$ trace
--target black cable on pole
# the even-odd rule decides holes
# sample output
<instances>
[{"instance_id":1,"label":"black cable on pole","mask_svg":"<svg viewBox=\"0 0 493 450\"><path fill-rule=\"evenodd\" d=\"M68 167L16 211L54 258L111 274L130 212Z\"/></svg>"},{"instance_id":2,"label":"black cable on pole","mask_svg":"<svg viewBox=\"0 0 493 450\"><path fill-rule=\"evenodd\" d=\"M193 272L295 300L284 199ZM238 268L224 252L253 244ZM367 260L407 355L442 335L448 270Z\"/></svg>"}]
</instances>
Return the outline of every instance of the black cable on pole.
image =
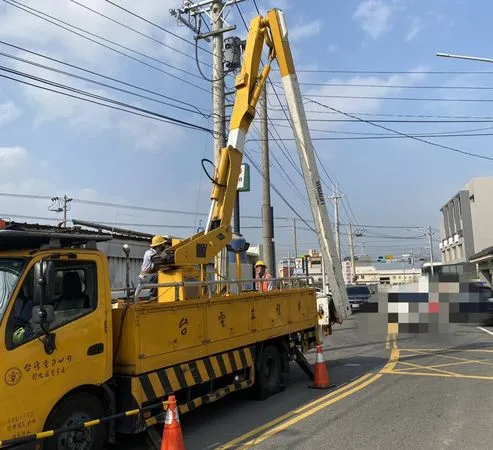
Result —
<instances>
[{"instance_id":1,"label":"black cable on pole","mask_svg":"<svg viewBox=\"0 0 493 450\"><path fill-rule=\"evenodd\" d=\"M144 54L88 31L47 14L18 2L17 0L1 0L6 3L27 13L33 15L54 25L81 37L103 47L135 61L159 71L160 72L189 85L208 93L211 91L197 85L146 62L140 59L102 43L53 21L55 20L71 27L98 38L104 41L109 42L120 47L165 65L169 65L162 61ZM50 18L50 19L40 16L39 13Z\"/></svg>"}]
</instances>

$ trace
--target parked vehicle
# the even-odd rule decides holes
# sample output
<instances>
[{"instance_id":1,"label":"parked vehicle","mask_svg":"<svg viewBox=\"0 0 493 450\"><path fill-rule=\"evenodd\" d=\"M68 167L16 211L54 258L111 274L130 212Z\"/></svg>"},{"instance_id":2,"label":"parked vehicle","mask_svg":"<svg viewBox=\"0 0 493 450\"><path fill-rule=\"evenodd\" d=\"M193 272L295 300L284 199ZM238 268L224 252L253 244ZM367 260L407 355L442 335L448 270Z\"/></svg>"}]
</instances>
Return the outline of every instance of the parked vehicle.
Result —
<instances>
[{"instance_id":1,"label":"parked vehicle","mask_svg":"<svg viewBox=\"0 0 493 450\"><path fill-rule=\"evenodd\" d=\"M353 286L347 286L346 290L348 295L350 305L352 310L361 308L362 304L368 302L372 294L368 286L364 285L357 285Z\"/></svg>"}]
</instances>

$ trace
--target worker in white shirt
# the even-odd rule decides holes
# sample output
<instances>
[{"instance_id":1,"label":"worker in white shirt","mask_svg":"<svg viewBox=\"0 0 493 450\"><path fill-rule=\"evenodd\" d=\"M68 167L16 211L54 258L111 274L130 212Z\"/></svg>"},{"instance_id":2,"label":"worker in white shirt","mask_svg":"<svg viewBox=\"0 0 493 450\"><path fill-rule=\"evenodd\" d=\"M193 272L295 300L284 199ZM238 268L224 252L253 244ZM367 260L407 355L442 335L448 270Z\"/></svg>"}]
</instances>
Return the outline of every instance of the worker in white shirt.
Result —
<instances>
[{"instance_id":1,"label":"worker in white shirt","mask_svg":"<svg viewBox=\"0 0 493 450\"><path fill-rule=\"evenodd\" d=\"M152 257L157 254L163 251L165 247L165 239L159 235L155 235L152 239L149 249L145 252L139 278L140 283L157 283L157 271L153 262L152 261Z\"/></svg>"}]
</instances>

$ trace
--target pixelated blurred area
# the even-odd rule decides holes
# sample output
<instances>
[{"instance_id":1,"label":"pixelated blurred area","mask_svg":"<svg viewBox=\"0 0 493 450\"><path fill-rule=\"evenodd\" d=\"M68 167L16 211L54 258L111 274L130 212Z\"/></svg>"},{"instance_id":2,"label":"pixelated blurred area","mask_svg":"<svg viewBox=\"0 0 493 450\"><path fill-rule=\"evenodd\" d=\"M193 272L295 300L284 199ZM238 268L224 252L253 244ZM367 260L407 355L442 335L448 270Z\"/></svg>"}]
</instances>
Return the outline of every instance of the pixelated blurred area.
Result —
<instances>
[{"instance_id":1,"label":"pixelated blurred area","mask_svg":"<svg viewBox=\"0 0 493 450\"><path fill-rule=\"evenodd\" d=\"M420 333L445 334L450 331L449 324L458 324L483 325L492 323L493 313L493 297L491 289L478 282L474 282L457 274L437 274L423 279L411 285L392 286L385 292L377 293L378 302L373 304L373 308L367 308L364 312L378 312L378 316L385 317L388 325L395 324L397 328L391 332L402 333ZM370 330L381 321L368 316L368 326Z\"/></svg>"}]
</instances>

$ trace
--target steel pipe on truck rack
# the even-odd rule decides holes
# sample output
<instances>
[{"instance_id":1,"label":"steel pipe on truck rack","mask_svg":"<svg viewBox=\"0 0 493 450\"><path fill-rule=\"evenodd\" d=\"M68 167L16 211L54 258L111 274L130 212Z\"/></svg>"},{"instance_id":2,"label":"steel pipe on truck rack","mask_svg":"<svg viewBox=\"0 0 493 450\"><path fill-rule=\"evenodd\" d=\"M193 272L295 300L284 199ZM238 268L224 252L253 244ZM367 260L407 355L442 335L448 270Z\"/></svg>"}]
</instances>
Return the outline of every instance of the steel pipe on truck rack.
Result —
<instances>
[{"instance_id":1,"label":"steel pipe on truck rack","mask_svg":"<svg viewBox=\"0 0 493 450\"><path fill-rule=\"evenodd\" d=\"M239 280L217 281L191 281L185 282L163 283L144 283L137 286L134 296L134 303L137 303L139 299L139 295L144 289L167 288L175 288L175 299L179 301L179 288L190 286L212 286L228 284L239 285L245 283L269 282L290 281L298 281L305 280L314 284L314 276L301 276L299 277L291 277L269 278L268 279L260 278Z\"/></svg>"}]
</instances>

